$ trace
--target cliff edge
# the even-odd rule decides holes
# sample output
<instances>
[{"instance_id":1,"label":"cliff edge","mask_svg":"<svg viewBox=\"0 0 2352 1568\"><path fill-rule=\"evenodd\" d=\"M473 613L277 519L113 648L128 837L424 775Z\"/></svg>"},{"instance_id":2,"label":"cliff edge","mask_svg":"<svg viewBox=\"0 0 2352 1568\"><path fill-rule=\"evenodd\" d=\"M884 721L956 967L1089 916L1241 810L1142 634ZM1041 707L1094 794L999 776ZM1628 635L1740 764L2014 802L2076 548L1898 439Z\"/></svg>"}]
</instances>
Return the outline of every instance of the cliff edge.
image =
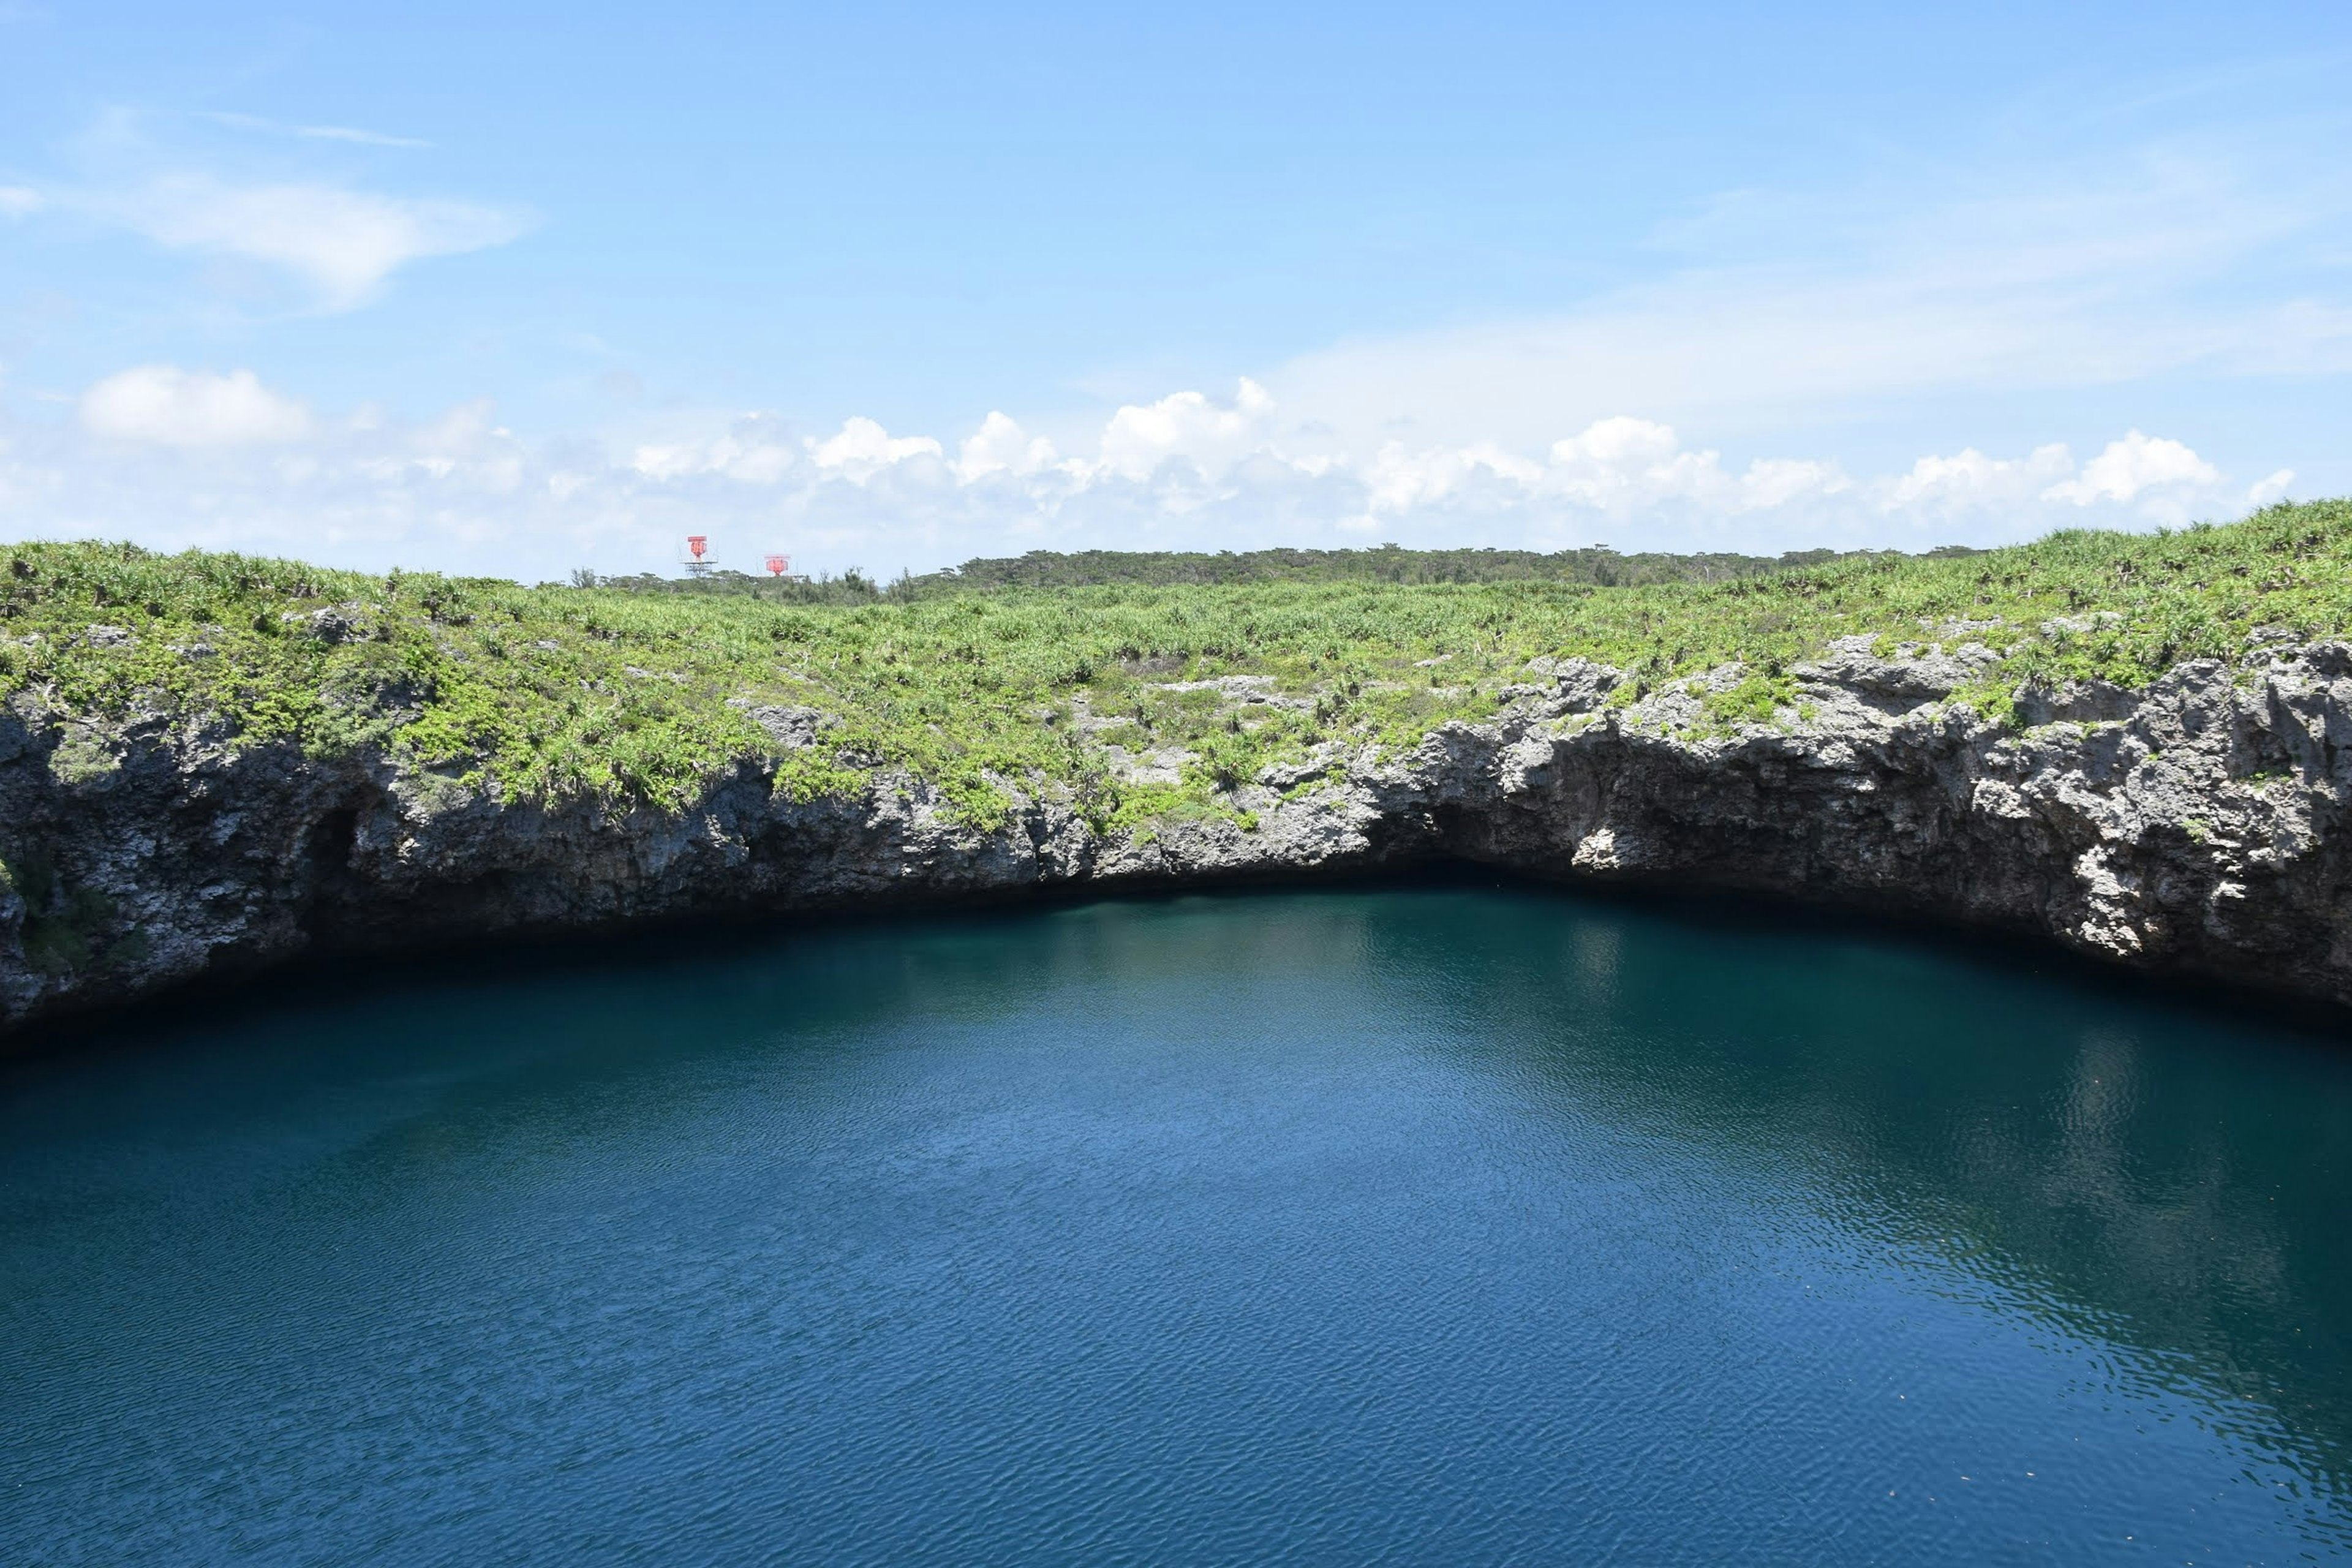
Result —
<instances>
[{"instance_id":1,"label":"cliff edge","mask_svg":"<svg viewBox=\"0 0 2352 1568\"><path fill-rule=\"evenodd\" d=\"M1822 904L1885 909L2037 934L2115 961L2352 1004L2352 882L2347 879L2347 810L2352 795L2352 644L2255 637L2241 658L2189 659L2137 689L2089 680L2018 689L2004 724L1952 698L1998 658L1964 639L1884 650L1884 639L1852 636L1788 669L1769 716L1727 721L1720 698L1752 679L1738 663L1649 687L1597 661L1537 659L1486 721L1445 722L1411 750L1341 741L1232 783L1220 812L1135 824L1107 823L1065 784L1005 784L1012 809L982 826L910 772L835 756L859 782L817 794L781 786L796 757L831 745L821 711L738 703L773 743L714 772L683 807L508 797L495 782L423 766L369 743L325 759L286 742L254 745L165 710L86 721L21 695L0 713L0 815L14 849L0 896L0 1025L120 1002L202 975L260 968L314 949L368 949L503 931L585 929L686 914L860 906L1093 884L1108 889L1282 879L1453 857L1535 875L1752 889ZM1179 686L1237 725L1291 699L1244 675ZM1182 759L1111 746L1109 765L1145 781Z\"/></svg>"}]
</instances>

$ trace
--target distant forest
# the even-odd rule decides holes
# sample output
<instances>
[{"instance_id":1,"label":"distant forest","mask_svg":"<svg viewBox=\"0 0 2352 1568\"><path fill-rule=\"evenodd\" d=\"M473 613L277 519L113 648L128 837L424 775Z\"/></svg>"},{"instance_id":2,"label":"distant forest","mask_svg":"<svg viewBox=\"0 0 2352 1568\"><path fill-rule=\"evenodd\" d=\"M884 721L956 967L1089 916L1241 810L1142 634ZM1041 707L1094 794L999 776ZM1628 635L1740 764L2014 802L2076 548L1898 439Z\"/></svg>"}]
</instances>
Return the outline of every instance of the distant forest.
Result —
<instances>
[{"instance_id":1,"label":"distant forest","mask_svg":"<svg viewBox=\"0 0 2352 1568\"><path fill-rule=\"evenodd\" d=\"M742 595L790 602L840 603L866 599L919 600L965 593L1088 586L1346 582L1492 584L1518 581L1633 586L1675 583L1715 583L1889 552L1836 552L1821 548L1765 557L1733 553L1623 553L1601 546L1550 552L1487 549L1414 550L1386 544L1363 550L1273 549L1249 552L1033 552L1018 557L974 558L956 567L882 584L854 568L839 576L786 583L727 570L698 577L600 576L586 571L573 573L573 584L651 593ZM1979 553L1966 546L1944 546L1927 553L1938 558Z\"/></svg>"}]
</instances>

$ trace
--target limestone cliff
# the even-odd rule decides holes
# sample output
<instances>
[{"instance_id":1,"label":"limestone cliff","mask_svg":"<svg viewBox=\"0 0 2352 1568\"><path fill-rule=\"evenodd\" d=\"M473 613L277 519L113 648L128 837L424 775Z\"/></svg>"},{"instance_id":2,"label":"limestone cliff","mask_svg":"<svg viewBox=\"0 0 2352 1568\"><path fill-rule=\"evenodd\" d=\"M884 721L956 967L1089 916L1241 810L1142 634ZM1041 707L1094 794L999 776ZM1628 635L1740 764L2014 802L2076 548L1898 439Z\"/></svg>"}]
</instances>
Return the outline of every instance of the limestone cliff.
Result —
<instances>
[{"instance_id":1,"label":"limestone cliff","mask_svg":"<svg viewBox=\"0 0 2352 1568\"><path fill-rule=\"evenodd\" d=\"M0 816L16 874L0 891L0 1023L115 1002L204 973L262 966L314 948L386 946L506 931L580 929L681 914L862 905L1090 884L1110 889L1275 879L1449 857L1537 874L1748 889L1822 903L1885 908L2031 932L2130 964L2227 978L2340 1003L2352 1002L2352 890L2345 861L2352 772L2352 645L2272 645L2237 661L2184 663L2145 691L2100 687L2019 692L2023 729L2001 727L1946 699L1992 656L1966 645L1884 660L1853 638L1800 669L1800 700L1768 724L1711 723L1696 689L1738 682L1737 666L1631 700L1620 672L1585 662L1540 663L1494 721L1447 726L1407 755L1332 748L1313 762L1270 769L1232 794L1233 813L1105 836L1056 791L1034 791L993 831L962 826L920 780L877 771L856 796L796 802L772 789L775 757L744 757L681 814L519 803L364 754L326 763L157 721L105 730L21 705L0 714ZM825 743L821 716L802 710L758 710L778 753ZM1222 699L1237 709L1285 700L1246 679L1228 679ZM1142 773L1169 759L1116 753L1116 765Z\"/></svg>"}]
</instances>

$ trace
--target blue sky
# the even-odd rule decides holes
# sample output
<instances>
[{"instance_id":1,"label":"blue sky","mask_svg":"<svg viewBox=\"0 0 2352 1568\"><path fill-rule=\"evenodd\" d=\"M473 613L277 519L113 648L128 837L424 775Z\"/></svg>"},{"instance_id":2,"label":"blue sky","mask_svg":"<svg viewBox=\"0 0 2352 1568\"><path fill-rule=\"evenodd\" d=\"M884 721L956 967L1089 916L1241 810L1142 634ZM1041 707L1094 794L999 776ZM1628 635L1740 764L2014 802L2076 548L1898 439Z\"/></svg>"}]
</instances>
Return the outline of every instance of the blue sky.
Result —
<instances>
[{"instance_id":1,"label":"blue sky","mask_svg":"<svg viewBox=\"0 0 2352 1568\"><path fill-rule=\"evenodd\" d=\"M662 567L691 529L736 563L784 548L807 568L895 571L1027 548L1412 544L1738 548L2000 542L2080 523L2134 527L2235 514L2270 497L2352 493L2352 115L2342 104L2352 13L2338 6L1110 8L444 5L0 4L0 533L112 537L523 575Z\"/></svg>"}]
</instances>

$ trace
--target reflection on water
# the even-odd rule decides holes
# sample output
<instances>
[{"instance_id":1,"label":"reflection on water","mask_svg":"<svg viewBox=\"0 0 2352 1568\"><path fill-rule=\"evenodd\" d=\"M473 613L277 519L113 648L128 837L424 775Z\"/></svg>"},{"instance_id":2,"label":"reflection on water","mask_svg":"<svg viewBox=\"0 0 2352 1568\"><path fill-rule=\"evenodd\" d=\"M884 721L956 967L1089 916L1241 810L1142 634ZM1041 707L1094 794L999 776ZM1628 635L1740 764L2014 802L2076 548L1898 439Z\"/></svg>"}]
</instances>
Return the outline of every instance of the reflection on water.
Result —
<instances>
[{"instance_id":1,"label":"reflection on water","mask_svg":"<svg viewBox=\"0 0 2352 1568\"><path fill-rule=\"evenodd\" d=\"M2352 1550L2352 1247L2337 1213L2352 1171L2352 1055L2328 1043L1903 942L1635 911L1545 893L1428 889L1171 900L746 936L727 946L326 985L213 1012L142 1042L0 1074L1 1557L29 1561L1196 1562L2304 1560Z\"/></svg>"}]
</instances>

